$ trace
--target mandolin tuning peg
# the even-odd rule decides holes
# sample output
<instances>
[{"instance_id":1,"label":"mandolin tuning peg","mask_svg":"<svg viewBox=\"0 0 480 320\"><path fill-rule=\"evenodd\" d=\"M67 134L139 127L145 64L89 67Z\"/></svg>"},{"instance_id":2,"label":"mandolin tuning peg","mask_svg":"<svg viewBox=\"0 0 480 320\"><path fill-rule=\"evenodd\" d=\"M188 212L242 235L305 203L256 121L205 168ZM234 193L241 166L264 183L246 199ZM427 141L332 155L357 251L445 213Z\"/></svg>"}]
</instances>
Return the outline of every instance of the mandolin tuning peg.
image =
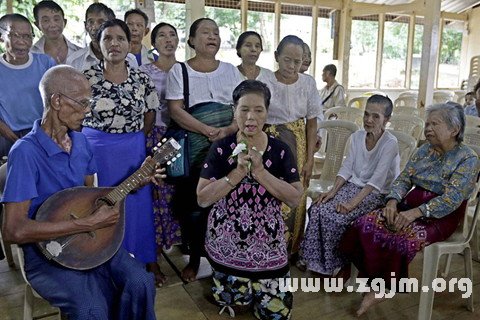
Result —
<instances>
[{"instance_id":1,"label":"mandolin tuning peg","mask_svg":"<svg viewBox=\"0 0 480 320\"><path fill-rule=\"evenodd\" d=\"M179 153L175 156L178 158L180 158L181 154Z\"/></svg>"},{"instance_id":2,"label":"mandolin tuning peg","mask_svg":"<svg viewBox=\"0 0 480 320\"><path fill-rule=\"evenodd\" d=\"M175 157L174 156L171 160L172 163L176 161L177 158Z\"/></svg>"},{"instance_id":3,"label":"mandolin tuning peg","mask_svg":"<svg viewBox=\"0 0 480 320\"><path fill-rule=\"evenodd\" d=\"M159 148L155 147L153 149L154 152L158 151L158 149Z\"/></svg>"},{"instance_id":4,"label":"mandolin tuning peg","mask_svg":"<svg viewBox=\"0 0 480 320\"><path fill-rule=\"evenodd\" d=\"M162 145L161 141L160 143L159 141L157 144L157 147L161 147Z\"/></svg>"},{"instance_id":5,"label":"mandolin tuning peg","mask_svg":"<svg viewBox=\"0 0 480 320\"><path fill-rule=\"evenodd\" d=\"M168 140L165 138L164 138L160 141L163 143L164 143Z\"/></svg>"},{"instance_id":6,"label":"mandolin tuning peg","mask_svg":"<svg viewBox=\"0 0 480 320\"><path fill-rule=\"evenodd\" d=\"M172 163L172 161L168 161L167 164L167 165L171 165Z\"/></svg>"}]
</instances>

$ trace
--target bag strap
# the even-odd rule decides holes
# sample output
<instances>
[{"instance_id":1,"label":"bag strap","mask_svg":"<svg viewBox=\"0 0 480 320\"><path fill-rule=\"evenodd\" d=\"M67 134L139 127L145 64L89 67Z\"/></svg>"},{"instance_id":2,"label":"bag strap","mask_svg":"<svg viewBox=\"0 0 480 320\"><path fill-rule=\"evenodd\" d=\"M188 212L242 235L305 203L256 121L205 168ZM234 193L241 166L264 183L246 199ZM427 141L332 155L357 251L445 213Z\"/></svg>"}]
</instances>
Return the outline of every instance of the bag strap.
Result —
<instances>
[{"instance_id":1,"label":"bag strap","mask_svg":"<svg viewBox=\"0 0 480 320\"><path fill-rule=\"evenodd\" d=\"M324 105L326 101L328 101L332 96L335 92L335 90L341 85L336 85L338 86L335 86L331 93L322 101L322 105Z\"/></svg>"},{"instance_id":2,"label":"bag strap","mask_svg":"<svg viewBox=\"0 0 480 320\"><path fill-rule=\"evenodd\" d=\"M185 63L181 62L179 62L181 66L182 70L183 82L183 88L184 102L185 110L190 113L189 110L189 89L188 72Z\"/></svg>"}]
</instances>

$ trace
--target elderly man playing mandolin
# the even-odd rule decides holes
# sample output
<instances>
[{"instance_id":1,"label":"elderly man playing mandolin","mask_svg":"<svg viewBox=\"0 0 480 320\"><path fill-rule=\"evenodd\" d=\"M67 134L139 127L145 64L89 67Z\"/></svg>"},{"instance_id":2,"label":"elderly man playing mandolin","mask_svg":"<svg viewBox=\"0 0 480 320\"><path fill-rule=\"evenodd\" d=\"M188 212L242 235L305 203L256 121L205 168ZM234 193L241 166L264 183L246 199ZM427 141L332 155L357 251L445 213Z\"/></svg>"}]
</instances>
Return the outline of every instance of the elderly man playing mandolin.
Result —
<instances>
[{"instance_id":1,"label":"elderly man playing mandolin","mask_svg":"<svg viewBox=\"0 0 480 320\"><path fill-rule=\"evenodd\" d=\"M79 186L92 186L96 166L86 138L79 131L86 113L90 112L90 86L84 75L67 66L57 66L45 73L39 85L44 105L43 118L36 121L30 133L15 143L9 155L6 186L2 200L5 204L5 214L2 233L6 241L20 244L24 251L26 276L35 290L70 319L155 319L154 306L155 290L153 274L146 272L144 265L132 258L124 249L116 247L106 261L93 268L82 270L72 270L46 258L47 254L35 243L47 242L61 244L60 251L67 245L64 238L81 239L80 235L100 238L100 232L121 223L123 201L96 203L88 214L78 216L69 210L65 219L54 221L38 221L37 211L50 196L64 189ZM147 158L141 170L145 173L138 181L136 188L164 177L158 164ZM89 255L82 253L77 260L90 259ZM60 196L62 205L66 200ZM95 188L81 188L91 190Z\"/></svg>"}]
</instances>

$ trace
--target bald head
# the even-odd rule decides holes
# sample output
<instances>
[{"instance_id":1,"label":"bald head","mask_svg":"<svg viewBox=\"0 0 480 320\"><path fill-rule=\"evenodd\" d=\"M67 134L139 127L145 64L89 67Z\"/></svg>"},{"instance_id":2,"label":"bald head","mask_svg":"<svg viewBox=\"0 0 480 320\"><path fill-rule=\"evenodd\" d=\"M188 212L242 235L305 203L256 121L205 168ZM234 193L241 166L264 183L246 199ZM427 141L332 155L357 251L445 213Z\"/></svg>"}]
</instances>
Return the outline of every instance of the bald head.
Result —
<instances>
[{"instance_id":1,"label":"bald head","mask_svg":"<svg viewBox=\"0 0 480 320\"><path fill-rule=\"evenodd\" d=\"M84 74L70 66L64 65L60 65L51 68L44 74L40 82L39 87L45 109L50 108L50 99L52 94L59 93L67 95L73 95L76 93L86 90L90 91L90 85Z\"/></svg>"}]
</instances>

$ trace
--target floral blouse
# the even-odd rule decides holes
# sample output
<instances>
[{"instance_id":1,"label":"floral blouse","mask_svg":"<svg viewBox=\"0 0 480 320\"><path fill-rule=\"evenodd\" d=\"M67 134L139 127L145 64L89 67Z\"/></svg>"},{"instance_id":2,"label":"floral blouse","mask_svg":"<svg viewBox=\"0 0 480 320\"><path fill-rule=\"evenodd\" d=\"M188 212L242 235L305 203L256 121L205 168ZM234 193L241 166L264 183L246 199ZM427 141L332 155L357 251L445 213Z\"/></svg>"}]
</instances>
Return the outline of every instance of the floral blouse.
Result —
<instances>
[{"instance_id":1,"label":"floral blouse","mask_svg":"<svg viewBox=\"0 0 480 320\"><path fill-rule=\"evenodd\" d=\"M284 234L285 228L281 210L281 201L275 198L261 185L255 180L247 176L223 198L214 204L209 214L205 247L212 266L219 271L236 276L260 279L280 277L285 275L288 271L288 261L287 248ZM263 156L263 162L265 169L278 178L290 183L299 181L299 176L293 156L288 146L279 140L269 136L267 148ZM223 178L237 166L236 161L230 157L236 145L236 135L231 135L213 144L205 162L200 176L205 179L216 180Z\"/></svg>"},{"instance_id":2,"label":"floral blouse","mask_svg":"<svg viewBox=\"0 0 480 320\"><path fill-rule=\"evenodd\" d=\"M132 133L142 131L144 124L144 115L146 112L155 111L159 108L159 99L154 85L148 75L136 69L131 68L127 65L128 77L123 83L119 84L113 83L105 79L103 73L103 64L102 62L84 71L92 89L92 96L94 101L91 106L92 112L84 119L84 126L110 133Z\"/></svg>"},{"instance_id":3,"label":"floral blouse","mask_svg":"<svg viewBox=\"0 0 480 320\"><path fill-rule=\"evenodd\" d=\"M400 202L413 186L417 186L440 195L423 204L419 208L425 216L430 217L441 218L453 212L460 206L463 201L468 199L474 188L479 169L479 164L478 159L474 151L462 144L457 145L454 149L449 151L443 155L437 152L429 143L424 143L410 159L397 179L393 183L391 191L385 200L394 199Z\"/></svg>"}]
</instances>

